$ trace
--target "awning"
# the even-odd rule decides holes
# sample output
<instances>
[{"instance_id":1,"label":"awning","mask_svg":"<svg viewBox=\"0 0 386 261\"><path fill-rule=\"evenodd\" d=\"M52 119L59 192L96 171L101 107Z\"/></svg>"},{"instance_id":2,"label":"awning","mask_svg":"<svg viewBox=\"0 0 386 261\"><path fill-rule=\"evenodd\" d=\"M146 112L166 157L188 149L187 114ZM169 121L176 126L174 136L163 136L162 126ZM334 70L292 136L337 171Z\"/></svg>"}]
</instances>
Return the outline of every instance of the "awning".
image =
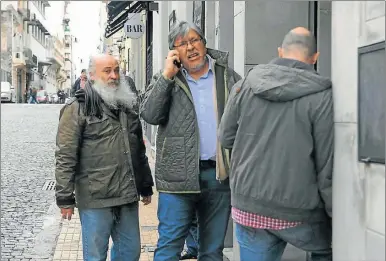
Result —
<instances>
[{"instance_id":1,"label":"awning","mask_svg":"<svg viewBox=\"0 0 386 261\"><path fill-rule=\"evenodd\" d=\"M50 66L53 64L49 61L39 61L38 64L38 66Z\"/></svg>"},{"instance_id":2,"label":"awning","mask_svg":"<svg viewBox=\"0 0 386 261\"><path fill-rule=\"evenodd\" d=\"M111 1L107 6L108 18L107 25L105 31L105 37L108 38L113 35L121 29L122 29L124 25L128 18L128 13L139 13L144 10L147 10L149 3L148 1Z\"/></svg>"}]
</instances>

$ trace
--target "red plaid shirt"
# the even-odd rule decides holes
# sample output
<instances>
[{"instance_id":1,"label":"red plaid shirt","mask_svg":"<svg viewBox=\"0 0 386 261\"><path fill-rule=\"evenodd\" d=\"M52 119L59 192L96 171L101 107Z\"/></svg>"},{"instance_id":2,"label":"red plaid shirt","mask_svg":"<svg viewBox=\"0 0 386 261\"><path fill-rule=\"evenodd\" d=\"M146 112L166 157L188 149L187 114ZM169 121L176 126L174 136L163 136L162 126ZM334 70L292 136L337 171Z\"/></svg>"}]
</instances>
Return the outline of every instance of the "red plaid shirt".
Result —
<instances>
[{"instance_id":1,"label":"red plaid shirt","mask_svg":"<svg viewBox=\"0 0 386 261\"><path fill-rule=\"evenodd\" d=\"M289 228L294 227L301 224L301 222L291 222L272 218L259 215L252 213L246 212L232 207L232 217L235 222L241 225L253 228L259 229L263 229L280 230Z\"/></svg>"}]
</instances>

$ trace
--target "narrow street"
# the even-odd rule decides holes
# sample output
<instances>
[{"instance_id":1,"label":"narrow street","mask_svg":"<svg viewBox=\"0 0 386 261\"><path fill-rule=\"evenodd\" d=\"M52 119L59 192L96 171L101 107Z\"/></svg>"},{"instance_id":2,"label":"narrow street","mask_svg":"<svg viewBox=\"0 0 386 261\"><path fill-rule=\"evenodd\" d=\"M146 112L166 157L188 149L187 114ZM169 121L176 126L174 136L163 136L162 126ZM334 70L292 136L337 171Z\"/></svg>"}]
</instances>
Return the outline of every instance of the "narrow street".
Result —
<instances>
[{"instance_id":1,"label":"narrow street","mask_svg":"<svg viewBox=\"0 0 386 261\"><path fill-rule=\"evenodd\" d=\"M60 216L54 200L54 186L45 186L46 182L54 181L54 160L55 138L59 112L61 105L1 104L1 205L2 209L1 222L1 260L51 260L54 252L56 239L60 229Z\"/></svg>"}]
</instances>

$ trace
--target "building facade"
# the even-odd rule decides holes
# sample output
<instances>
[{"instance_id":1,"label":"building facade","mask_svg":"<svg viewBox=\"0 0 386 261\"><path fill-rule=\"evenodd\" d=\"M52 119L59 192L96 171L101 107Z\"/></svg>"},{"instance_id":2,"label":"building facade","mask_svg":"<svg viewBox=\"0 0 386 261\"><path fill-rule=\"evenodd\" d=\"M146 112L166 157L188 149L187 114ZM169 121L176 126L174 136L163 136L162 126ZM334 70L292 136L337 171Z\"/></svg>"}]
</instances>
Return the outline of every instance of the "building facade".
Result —
<instances>
[{"instance_id":1,"label":"building facade","mask_svg":"<svg viewBox=\"0 0 386 261\"><path fill-rule=\"evenodd\" d=\"M5 81L10 82L15 89L16 95L16 102L21 102L25 101L26 84L27 60L25 46L28 42L27 35L25 29L29 19L27 11L26 4L20 1L1 2L2 27L1 32L2 39L1 58L1 81Z\"/></svg>"},{"instance_id":2,"label":"building facade","mask_svg":"<svg viewBox=\"0 0 386 261\"><path fill-rule=\"evenodd\" d=\"M71 87L75 81L73 75L74 68L73 63L73 49L72 49L74 37L72 36L70 28L70 20L69 15L67 11L68 6L70 3L70 1L65 1L64 14L63 20L64 34L64 51L65 61L64 68L67 80L64 83L64 89L68 92L70 92Z\"/></svg>"},{"instance_id":3,"label":"building facade","mask_svg":"<svg viewBox=\"0 0 386 261\"><path fill-rule=\"evenodd\" d=\"M54 35L48 29L48 23L46 13L50 5L49 1L3 1L1 6L2 12L2 71L1 76L3 80L11 82L14 87L16 92L17 102L27 102L27 94L30 88L35 88L39 90L46 90L47 94L54 94L62 85L63 70L64 63L63 40L63 34L61 33Z\"/></svg>"},{"instance_id":4,"label":"building facade","mask_svg":"<svg viewBox=\"0 0 386 261\"><path fill-rule=\"evenodd\" d=\"M64 37L63 37L57 36L53 36L48 40L47 57L48 61L52 64L49 68L47 72L47 91L51 93L55 93L59 90L64 90L64 84L67 80L67 76L65 72L64 63L65 63L64 52Z\"/></svg>"},{"instance_id":5,"label":"building facade","mask_svg":"<svg viewBox=\"0 0 386 261\"><path fill-rule=\"evenodd\" d=\"M47 55L46 51L48 47L48 43L51 36L51 33L48 31L46 15L47 10L50 6L49 1L28 1L29 6L28 7L30 11L33 23L31 23L28 29L29 33L27 37L29 37L29 46L33 54L37 59L37 67L33 68L30 74L30 88L35 88L39 90L45 90L51 86L49 84L47 87L47 78L51 78L48 73L49 70L52 64L47 60Z\"/></svg>"},{"instance_id":6,"label":"building facade","mask_svg":"<svg viewBox=\"0 0 386 261\"><path fill-rule=\"evenodd\" d=\"M229 51L229 65L242 76L257 64L266 63L275 57L285 34L294 27L301 26L309 28L317 37L318 49L321 54L315 69L321 74L332 78L335 104L335 134L334 191L334 211L333 234L334 261L381 261L385 260L385 118L384 102L385 40L385 2L381 1L316 2L281 2L239 1L235 2L223 1L159 1L159 12L154 14L153 73L162 69L168 51L167 38L170 25L176 21L187 20L195 23L204 29L208 47ZM306 260L306 253L296 250L289 246L285 254L286 260ZM226 246L232 248L234 260L239 260L237 241L233 238L230 228L226 241ZM154 139L155 130L151 135Z\"/></svg>"}]
</instances>

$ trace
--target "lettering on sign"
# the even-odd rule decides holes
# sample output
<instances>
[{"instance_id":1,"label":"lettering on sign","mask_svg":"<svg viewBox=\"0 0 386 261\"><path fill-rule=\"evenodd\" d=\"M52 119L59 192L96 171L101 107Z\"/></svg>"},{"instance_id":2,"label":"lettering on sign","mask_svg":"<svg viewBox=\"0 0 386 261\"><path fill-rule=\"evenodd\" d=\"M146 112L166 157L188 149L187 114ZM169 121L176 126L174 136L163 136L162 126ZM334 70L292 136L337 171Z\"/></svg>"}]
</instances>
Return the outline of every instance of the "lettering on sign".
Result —
<instances>
[{"instance_id":1,"label":"lettering on sign","mask_svg":"<svg viewBox=\"0 0 386 261\"><path fill-rule=\"evenodd\" d=\"M128 33L143 33L143 29L142 25L132 25L128 24L125 26L127 27L126 30Z\"/></svg>"},{"instance_id":2,"label":"lettering on sign","mask_svg":"<svg viewBox=\"0 0 386 261\"><path fill-rule=\"evenodd\" d=\"M130 14L128 15L128 19L126 22L124 26L124 30L126 35L128 38L137 39L141 37L144 33L146 28L145 27L144 23L141 20L139 15L137 14Z\"/></svg>"}]
</instances>

